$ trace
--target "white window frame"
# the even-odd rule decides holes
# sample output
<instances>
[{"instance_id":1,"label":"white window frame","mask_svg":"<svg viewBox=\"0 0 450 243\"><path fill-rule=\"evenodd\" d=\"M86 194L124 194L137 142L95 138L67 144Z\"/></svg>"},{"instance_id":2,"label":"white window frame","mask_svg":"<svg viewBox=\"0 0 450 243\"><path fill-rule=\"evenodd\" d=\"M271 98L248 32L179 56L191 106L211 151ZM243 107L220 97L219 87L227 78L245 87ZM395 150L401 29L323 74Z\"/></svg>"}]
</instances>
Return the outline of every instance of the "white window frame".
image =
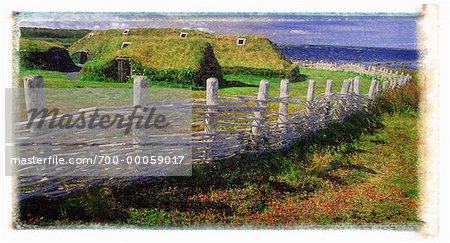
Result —
<instances>
[{"instance_id":1,"label":"white window frame","mask_svg":"<svg viewBox=\"0 0 450 243\"><path fill-rule=\"evenodd\" d=\"M244 46L246 43L246 38L239 38L236 40L236 44L239 46ZM244 41L243 42L241 45L240 41Z\"/></svg>"},{"instance_id":2,"label":"white window frame","mask_svg":"<svg viewBox=\"0 0 450 243\"><path fill-rule=\"evenodd\" d=\"M122 35L128 35L129 31L131 30L128 29L124 29L122 33Z\"/></svg>"},{"instance_id":3,"label":"white window frame","mask_svg":"<svg viewBox=\"0 0 450 243\"><path fill-rule=\"evenodd\" d=\"M122 42L121 49L123 49L127 47L132 43L130 42Z\"/></svg>"},{"instance_id":4,"label":"white window frame","mask_svg":"<svg viewBox=\"0 0 450 243\"><path fill-rule=\"evenodd\" d=\"M180 34L180 38L187 38L188 37L188 33L184 32L181 32Z\"/></svg>"}]
</instances>

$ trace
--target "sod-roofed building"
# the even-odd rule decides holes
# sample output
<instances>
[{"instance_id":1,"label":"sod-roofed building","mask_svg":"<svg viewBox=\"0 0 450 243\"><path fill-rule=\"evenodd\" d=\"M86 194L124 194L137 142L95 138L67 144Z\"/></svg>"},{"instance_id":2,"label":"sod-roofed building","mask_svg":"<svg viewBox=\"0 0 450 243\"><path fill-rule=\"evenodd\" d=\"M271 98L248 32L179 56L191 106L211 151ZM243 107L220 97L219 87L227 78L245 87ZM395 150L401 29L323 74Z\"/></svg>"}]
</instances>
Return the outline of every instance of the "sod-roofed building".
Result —
<instances>
[{"instance_id":1,"label":"sod-roofed building","mask_svg":"<svg viewBox=\"0 0 450 243\"><path fill-rule=\"evenodd\" d=\"M80 52L86 53L89 58L82 71L82 75L88 77L123 81L123 71L128 75L145 75L155 81L167 81L204 86L205 80L209 77L216 77L220 80L224 79L221 73L237 73L256 74L296 79L298 75L298 68L282 55L275 46L266 38L262 36L232 36L214 35L200 31L171 29L116 29L110 30L91 32L72 45L68 50L73 57L78 57Z\"/></svg>"}]
</instances>

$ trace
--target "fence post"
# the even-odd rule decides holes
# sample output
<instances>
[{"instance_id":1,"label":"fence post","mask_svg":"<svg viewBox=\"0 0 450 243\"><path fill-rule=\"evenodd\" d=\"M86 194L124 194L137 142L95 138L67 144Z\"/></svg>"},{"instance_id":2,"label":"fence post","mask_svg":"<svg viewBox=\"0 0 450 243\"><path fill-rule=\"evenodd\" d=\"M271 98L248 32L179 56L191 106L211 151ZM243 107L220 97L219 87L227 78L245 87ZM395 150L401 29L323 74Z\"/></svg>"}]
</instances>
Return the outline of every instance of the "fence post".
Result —
<instances>
[{"instance_id":1,"label":"fence post","mask_svg":"<svg viewBox=\"0 0 450 243\"><path fill-rule=\"evenodd\" d=\"M380 89L381 85L379 84L383 81L378 81L376 82L375 91L376 96L378 93L380 93Z\"/></svg>"},{"instance_id":2,"label":"fence post","mask_svg":"<svg viewBox=\"0 0 450 243\"><path fill-rule=\"evenodd\" d=\"M261 80L260 83L259 90L257 98L258 102L257 103L257 107L263 107L266 112L267 108L267 101L269 97L269 81L265 80ZM265 112L259 112L254 112L254 117L259 119L253 121L252 134L256 136L260 136L261 134L262 127L264 124L265 119Z\"/></svg>"},{"instance_id":3,"label":"fence post","mask_svg":"<svg viewBox=\"0 0 450 243\"><path fill-rule=\"evenodd\" d=\"M280 96L279 111L279 115L278 122L280 127L286 127L286 122L287 122L289 118L288 113L288 102L290 94L289 84L289 80L285 79L282 79L280 85Z\"/></svg>"},{"instance_id":4,"label":"fence post","mask_svg":"<svg viewBox=\"0 0 450 243\"><path fill-rule=\"evenodd\" d=\"M27 114L29 121L32 117L29 111L36 108L38 112L46 108L46 105L44 91L44 81L42 76L28 76L24 78L24 89L25 101ZM39 122L38 121L43 118L43 114L36 117L33 122L32 126L30 127L30 131L34 133L34 132L38 132L44 130L43 127L40 128L37 126Z\"/></svg>"},{"instance_id":5,"label":"fence post","mask_svg":"<svg viewBox=\"0 0 450 243\"><path fill-rule=\"evenodd\" d=\"M382 90L385 91L389 89L389 81L384 81L382 86Z\"/></svg>"},{"instance_id":6,"label":"fence post","mask_svg":"<svg viewBox=\"0 0 450 243\"><path fill-rule=\"evenodd\" d=\"M336 108L336 112L335 117L338 119L345 117L347 101L350 84L350 80L346 79L348 80L344 80L344 81L341 88L340 95L338 99L338 104Z\"/></svg>"},{"instance_id":7,"label":"fence post","mask_svg":"<svg viewBox=\"0 0 450 243\"><path fill-rule=\"evenodd\" d=\"M368 97L369 99L373 99L375 96L376 87L378 82L377 80L372 80L371 85L369 89Z\"/></svg>"},{"instance_id":8,"label":"fence post","mask_svg":"<svg viewBox=\"0 0 450 243\"><path fill-rule=\"evenodd\" d=\"M327 80L326 84L325 95L326 96L328 97L332 95L333 93L333 80Z\"/></svg>"},{"instance_id":9,"label":"fence post","mask_svg":"<svg viewBox=\"0 0 450 243\"><path fill-rule=\"evenodd\" d=\"M310 80L308 85L307 98L306 109L308 114L312 114L314 107L313 108L314 94L316 85L316 81L314 80Z\"/></svg>"},{"instance_id":10,"label":"fence post","mask_svg":"<svg viewBox=\"0 0 450 243\"><path fill-rule=\"evenodd\" d=\"M349 81L348 93L353 93L354 89L354 78L350 78Z\"/></svg>"},{"instance_id":11,"label":"fence post","mask_svg":"<svg viewBox=\"0 0 450 243\"><path fill-rule=\"evenodd\" d=\"M344 81L341 88L341 92L339 93L344 94L346 94L344 95L348 94L349 89L350 85L350 80L346 79L348 80L344 80Z\"/></svg>"},{"instance_id":12,"label":"fence post","mask_svg":"<svg viewBox=\"0 0 450 243\"><path fill-rule=\"evenodd\" d=\"M143 110L143 107L147 106L149 102L149 80L144 76L134 76L133 79L133 106L138 106L142 107L138 110ZM145 141L146 136L145 134L145 130L134 127L133 132L133 139L134 147L137 148L141 148L143 147L143 143L147 143ZM138 150L135 152L143 152L139 150Z\"/></svg>"},{"instance_id":13,"label":"fence post","mask_svg":"<svg viewBox=\"0 0 450 243\"><path fill-rule=\"evenodd\" d=\"M218 79L216 78L208 78L206 84L206 105L208 106L212 106L217 104L218 94ZM211 133L215 132L216 128L216 123L214 119L210 118L211 117L215 116L214 111L217 109L208 107L207 110L205 121L205 133Z\"/></svg>"},{"instance_id":14,"label":"fence post","mask_svg":"<svg viewBox=\"0 0 450 243\"><path fill-rule=\"evenodd\" d=\"M405 76L403 76L402 79L402 86L406 85L407 81L407 77Z\"/></svg>"},{"instance_id":15,"label":"fence post","mask_svg":"<svg viewBox=\"0 0 450 243\"><path fill-rule=\"evenodd\" d=\"M133 79L134 79L133 92L133 106L143 106L141 107L148 105L149 101L149 80L147 77L143 76L134 76Z\"/></svg>"},{"instance_id":16,"label":"fence post","mask_svg":"<svg viewBox=\"0 0 450 243\"><path fill-rule=\"evenodd\" d=\"M328 120L332 117L331 111L332 111L331 95L333 94L333 81L331 80L327 80L326 84L325 95L326 106L325 111L325 119Z\"/></svg>"},{"instance_id":17,"label":"fence post","mask_svg":"<svg viewBox=\"0 0 450 243\"><path fill-rule=\"evenodd\" d=\"M360 94L360 77L355 77L353 83L353 92L357 95L359 96Z\"/></svg>"},{"instance_id":18,"label":"fence post","mask_svg":"<svg viewBox=\"0 0 450 243\"><path fill-rule=\"evenodd\" d=\"M396 79L392 79L394 80L390 80L392 81L390 87L392 89L396 88L397 84L397 83Z\"/></svg>"}]
</instances>

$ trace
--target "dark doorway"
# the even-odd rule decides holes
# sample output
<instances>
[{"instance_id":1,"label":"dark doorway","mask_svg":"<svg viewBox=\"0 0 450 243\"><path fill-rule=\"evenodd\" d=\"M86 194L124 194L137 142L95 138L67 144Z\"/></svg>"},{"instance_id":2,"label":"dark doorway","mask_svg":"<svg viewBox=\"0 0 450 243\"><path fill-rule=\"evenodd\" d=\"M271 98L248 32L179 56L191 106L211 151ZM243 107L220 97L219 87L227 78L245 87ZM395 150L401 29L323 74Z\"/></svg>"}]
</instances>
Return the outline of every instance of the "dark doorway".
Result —
<instances>
[{"instance_id":1,"label":"dark doorway","mask_svg":"<svg viewBox=\"0 0 450 243\"><path fill-rule=\"evenodd\" d=\"M118 81L121 82L125 82L130 75L131 77L131 59L129 58L117 58L117 65Z\"/></svg>"},{"instance_id":2,"label":"dark doorway","mask_svg":"<svg viewBox=\"0 0 450 243\"><path fill-rule=\"evenodd\" d=\"M85 64L87 62L88 58L88 53L85 51L81 51L77 53L79 54L78 55L79 63L81 64Z\"/></svg>"}]
</instances>

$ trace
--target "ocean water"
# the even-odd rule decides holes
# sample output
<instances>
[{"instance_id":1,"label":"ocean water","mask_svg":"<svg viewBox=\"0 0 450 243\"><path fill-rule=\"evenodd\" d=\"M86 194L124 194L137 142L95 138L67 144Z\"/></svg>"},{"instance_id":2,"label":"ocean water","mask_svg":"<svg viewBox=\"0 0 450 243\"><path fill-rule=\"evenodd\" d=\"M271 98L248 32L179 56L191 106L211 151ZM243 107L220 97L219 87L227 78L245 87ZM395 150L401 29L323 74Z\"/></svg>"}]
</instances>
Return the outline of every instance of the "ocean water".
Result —
<instances>
[{"instance_id":1,"label":"ocean water","mask_svg":"<svg viewBox=\"0 0 450 243\"><path fill-rule=\"evenodd\" d=\"M278 47L284 55L293 60L301 60L324 61L341 63L346 62L352 62L391 68L396 68L417 69L417 63L419 56L418 51L406 49L384 48L362 47L345 47L335 46L313 45L301 45L291 46L287 45Z\"/></svg>"}]
</instances>

